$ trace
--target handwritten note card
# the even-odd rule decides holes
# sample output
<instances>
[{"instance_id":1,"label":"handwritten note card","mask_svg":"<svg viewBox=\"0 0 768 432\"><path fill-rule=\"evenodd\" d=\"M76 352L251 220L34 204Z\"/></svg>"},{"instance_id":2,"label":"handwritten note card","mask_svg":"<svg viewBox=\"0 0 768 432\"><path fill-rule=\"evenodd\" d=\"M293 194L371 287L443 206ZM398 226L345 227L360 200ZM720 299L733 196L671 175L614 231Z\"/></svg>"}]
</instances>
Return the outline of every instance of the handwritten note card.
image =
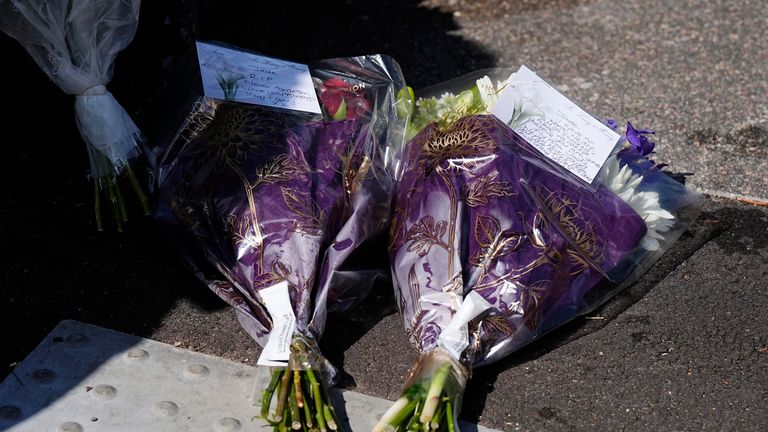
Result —
<instances>
[{"instance_id":1,"label":"handwritten note card","mask_svg":"<svg viewBox=\"0 0 768 432\"><path fill-rule=\"evenodd\" d=\"M317 97L307 65L300 64L257 55L202 42L197 42L197 50L204 90L204 94L209 97L280 108L316 113L321 113Z\"/></svg>"},{"instance_id":2,"label":"handwritten note card","mask_svg":"<svg viewBox=\"0 0 768 432\"><path fill-rule=\"evenodd\" d=\"M511 125L515 131L545 155L587 182L592 183L599 170L620 138L618 134L568 99L526 67L522 66L510 79L507 86L501 93L492 113L506 123ZM526 119L518 124L510 123L520 117L521 110Z\"/></svg>"},{"instance_id":3,"label":"handwritten note card","mask_svg":"<svg viewBox=\"0 0 768 432\"><path fill-rule=\"evenodd\" d=\"M258 292L272 319L272 327L267 341L257 362L258 365L284 367L289 359L290 355L290 347L296 327L296 319L291 304L288 284L285 280L275 285L263 289Z\"/></svg>"}]
</instances>

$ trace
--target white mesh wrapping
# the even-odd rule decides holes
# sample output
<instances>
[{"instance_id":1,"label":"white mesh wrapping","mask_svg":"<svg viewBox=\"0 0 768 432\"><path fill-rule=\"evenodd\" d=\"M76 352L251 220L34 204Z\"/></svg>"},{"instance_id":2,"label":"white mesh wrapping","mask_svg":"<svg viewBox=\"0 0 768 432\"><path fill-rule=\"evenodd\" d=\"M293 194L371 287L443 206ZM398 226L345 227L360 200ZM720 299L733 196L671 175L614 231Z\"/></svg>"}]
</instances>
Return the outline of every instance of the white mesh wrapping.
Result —
<instances>
[{"instance_id":1,"label":"white mesh wrapping","mask_svg":"<svg viewBox=\"0 0 768 432\"><path fill-rule=\"evenodd\" d=\"M45 73L66 93L76 95L75 110L77 123L84 140L90 147L92 175L99 178L115 170L120 173L127 160L140 154L137 141L141 139L140 131L125 111L104 87L111 80L114 57L131 42L136 31L140 0L0 0L0 30L19 41ZM95 162L93 150L97 150L111 161L112 168Z\"/></svg>"}]
</instances>

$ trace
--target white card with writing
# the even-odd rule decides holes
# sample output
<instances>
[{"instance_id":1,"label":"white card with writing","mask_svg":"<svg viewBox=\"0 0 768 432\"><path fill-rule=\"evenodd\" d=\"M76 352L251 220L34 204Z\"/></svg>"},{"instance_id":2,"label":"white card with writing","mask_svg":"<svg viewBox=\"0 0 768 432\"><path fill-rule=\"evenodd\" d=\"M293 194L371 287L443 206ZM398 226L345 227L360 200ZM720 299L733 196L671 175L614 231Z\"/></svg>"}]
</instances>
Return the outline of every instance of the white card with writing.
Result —
<instances>
[{"instance_id":1,"label":"white card with writing","mask_svg":"<svg viewBox=\"0 0 768 432\"><path fill-rule=\"evenodd\" d=\"M201 42L196 43L205 97L209 97L259 105L321 114L320 107L309 70L307 65L267 57Z\"/></svg>"},{"instance_id":2,"label":"white card with writing","mask_svg":"<svg viewBox=\"0 0 768 432\"><path fill-rule=\"evenodd\" d=\"M258 365L267 366L285 366L290 357L290 347L296 327L296 320L290 300L288 284L285 280L277 284L258 291L272 319L272 328L269 334L268 339L257 362Z\"/></svg>"},{"instance_id":3,"label":"white card with writing","mask_svg":"<svg viewBox=\"0 0 768 432\"><path fill-rule=\"evenodd\" d=\"M507 86L502 91L492 113L510 126L522 137L545 155L588 183L592 183L607 158L620 138L618 134L590 114L583 110L525 66L522 66L510 79ZM515 120L524 117L525 121L515 124Z\"/></svg>"}]
</instances>

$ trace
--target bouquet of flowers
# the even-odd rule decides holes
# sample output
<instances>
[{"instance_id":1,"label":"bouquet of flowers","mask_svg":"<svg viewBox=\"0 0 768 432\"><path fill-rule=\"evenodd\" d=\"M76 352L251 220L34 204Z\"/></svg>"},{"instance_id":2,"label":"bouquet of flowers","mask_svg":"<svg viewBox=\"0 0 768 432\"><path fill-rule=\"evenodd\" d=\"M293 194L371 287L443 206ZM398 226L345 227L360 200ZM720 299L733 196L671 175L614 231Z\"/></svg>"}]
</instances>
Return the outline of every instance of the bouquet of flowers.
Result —
<instances>
[{"instance_id":1,"label":"bouquet of flowers","mask_svg":"<svg viewBox=\"0 0 768 432\"><path fill-rule=\"evenodd\" d=\"M20 42L44 72L66 93L75 95L75 112L77 124L86 146L90 162L90 175L94 181L94 202L97 227L99 231L103 230L101 206L101 195L105 193L115 218L117 230L122 230L122 223L128 219L128 213L118 180L124 178L136 194L138 203L146 216L150 213L148 201L130 164L141 155L139 144L143 139L142 134L129 116L105 87L111 78L115 55L131 42L136 31L140 0L107 0L96 2L25 0L0 0L0 29Z\"/></svg>"},{"instance_id":2,"label":"bouquet of flowers","mask_svg":"<svg viewBox=\"0 0 768 432\"><path fill-rule=\"evenodd\" d=\"M333 380L335 371L317 348L329 310L344 310L362 299L370 288L364 277L339 269L361 244L386 228L393 184L391 175L386 171L386 143L404 137L405 118L398 120L396 93L405 85L398 65L389 57L374 55L321 61L310 68L324 116L204 97L198 98L159 162L158 192L161 203L156 216L182 246L197 274L211 289L234 308L244 329L264 348L259 363L262 367L256 393L260 404L259 416L278 429L336 430L342 427L324 388Z\"/></svg>"},{"instance_id":3,"label":"bouquet of flowers","mask_svg":"<svg viewBox=\"0 0 768 432\"><path fill-rule=\"evenodd\" d=\"M407 136L411 137L399 156L389 247L396 298L408 336L421 354L400 396L373 430L456 430L462 394L472 368L494 362L576 316L589 312L639 275L679 236L695 213L699 197L648 159L654 148L647 131L629 127L593 185L588 183L545 156L514 130L539 114L538 107L522 96L515 105L508 124L489 114L509 81L509 72L491 71L499 81L477 74L423 91L416 101Z\"/></svg>"}]
</instances>

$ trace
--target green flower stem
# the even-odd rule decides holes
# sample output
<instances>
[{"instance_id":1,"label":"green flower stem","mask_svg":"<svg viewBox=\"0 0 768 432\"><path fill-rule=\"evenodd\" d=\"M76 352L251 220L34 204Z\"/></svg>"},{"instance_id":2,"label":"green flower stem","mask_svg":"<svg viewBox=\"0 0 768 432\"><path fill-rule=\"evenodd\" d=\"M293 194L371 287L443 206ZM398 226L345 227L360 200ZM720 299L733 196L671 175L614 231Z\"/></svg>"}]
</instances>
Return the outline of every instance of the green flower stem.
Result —
<instances>
[{"instance_id":1,"label":"green flower stem","mask_svg":"<svg viewBox=\"0 0 768 432\"><path fill-rule=\"evenodd\" d=\"M100 182L96 179L94 179L94 208L95 212L96 226L98 231L103 231L103 224L101 214L101 199Z\"/></svg>"},{"instance_id":2,"label":"green flower stem","mask_svg":"<svg viewBox=\"0 0 768 432\"><path fill-rule=\"evenodd\" d=\"M415 412L413 416L411 418L406 426L406 430L410 432L417 432L421 430L422 430L422 425L419 420L419 413Z\"/></svg>"},{"instance_id":3,"label":"green flower stem","mask_svg":"<svg viewBox=\"0 0 768 432\"><path fill-rule=\"evenodd\" d=\"M114 185L115 194L117 198L119 214L118 216L122 222L127 222L128 216L125 201L122 193L118 183L117 182L117 178L115 178Z\"/></svg>"},{"instance_id":4,"label":"green flower stem","mask_svg":"<svg viewBox=\"0 0 768 432\"><path fill-rule=\"evenodd\" d=\"M149 201L147 196L145 195L139 182L132 168L131 167L130 163L126 163L125 166L126 173L133 190L137 197L143 213L146 216L150 215Z\"/></svg>"},{"instance_id":5,"label":"green flower stem","mask_svg":"<svg viewBox=\"0 0 768 432\"><path fill-rule=\"evenodd\" d=\"M440 422L443 415L445 409L445 405L448 398L442 398L442 402L439 404L437 409L430 423L431 429L436 430L440 427Z\"/></svg>"},{"instance_id":6,"label":"green flower stem","mask_svg":"<svg viewBox=\"0 0 768 432\"><path fill-rule=\"evenodd\" d=\"M313 421L311 412L310 403L305 403L303 407L304 413L304 417L305 423L307 428L312 429L313 427Z\"/></svg>"},{"instance_id":7,"label":"green flower stem","mask_svg":"<svg viewBox=\"0 0 768 432\"><path fill-rule=\"evenodd\" d=\"M129 217L127 201L121 187L121 179L125 176L136 196L142 212L146 216L151 215L149 199L142 189L141 184L128 161L124 161L119 164L119 169L108 157L98 150L89 147L89 153L94 172L107 173L99 177L93 177L94 185L94 208L97 230L103 231L104 227L102 214L103 208L101 195L105 194L110 203L110 207L115 218L117 231L122 231L122 224L128 221Z\"/></svg>"},{"instance_id":8,"label":"green flower stem","mask_svg":"<svg viewBox=\"0 0 768 432\"><path fill-rule=\"evenodd\" d=\"M279 431L282 432L287 432L288 430L287 424L289 415L286 408L286 412L284 412L281 416L281 420L279 424Z\"/></svg>"},{"instance_id":9,"label":"green flower stem","mask_svg":"<svg viewBox=\"0 0 768 432\"><path fill-rule=\"evenodd\" d=\"M451 400L447 397L445 403L446 421L448 429L448 432L455 432L453 414L453 409Z\"/></svg>"},{"instance_id":10,"label":"green flower stem","mask_svg":"<svg viewBox=\"0 0 768 432\"><path fill-rule=\"evenodd\" d=\"M417 399L415 399L408 402L400 411L396 413L388 423L390 425L396 428L396 427L402 423L413 414L416 409L419 402Z\"/></svg>"},{"instance_id":11,"label":"green flower stem","mask_svg":"<svg viewBox=\"0 0 768 432\"><path fill-rule=\"evenodd\" d=\"M296 430L300 430L302 425L299 412L299 408L297 403L295 386L290 389L289 404L289 410L291 418L291 429Z\"/></svg>"},{"instance_id":12,"label":"green flower stem","mask_svg":"<svg viewBox=\"0 0 768 432\"><path fill-rule=\"evenodd\" d=\"M271 424L276 432L284 431L323 432L343 429L343 425L339 424L332 405L325 390L320 381L320 369L313 369L315 365L323 366L323 359L315 353L315 347L301 336L295 336L291 346L291 354L286 366L274 371L268 386L262 390L261 417ZM275 402L275 410L269 409ZM277 401L273 401L275 392Z\"/></svg>"},{"instance_id":13,"label":"green flower stem","mask_svg":"<svg viewBox=\"0 0 768 432\"><path fill-rule=\"evenodd\" d=\"M372 430L372 432L383 432L386 425L391 424L392 420L402 409L408 405L409 401L408 397L402 396L385 412L379 421Z\"/></svg>"},{"instance_id":14,"label":"green flower stem","mask_svg":"<svg viewBox=\"0 0 768 432\"><path fill-rule=\"evenodd\" d=\"M433 377L428 391L423 410L420 416L421 423L425 424L429 423L434 415L440 400L440 396L451 369L451 364L446 362L440 366Z\"/></svg>"},{"instance_id":15,"label":"green flower stem","mask_svg":"<svg viewBox=\"0 0 768 432\"><path fill-rule=\"evenodd\" d=\"M310 389L310 393L314 402L314 416L318 427L321 432L329 430L337 430L338 426L333 415L333 409L330 405L330 401L325 402L327 398L324 398L324 393L321 388L320 384L312 370L307 370L306 374Z\"/></svg>"},{"instance_id":16,"label":"green flower stem","mask_svg":"<svg viewBox=\"0 0 768 432\"><path fill-rule=\"evenodd\" d=\"M302 367L300 366L288 366L287 368L275 370L267 387L262 392L260 411L260 417L272 425L274 431L279 432L284 428L289 431L323 432L340 430L340 426L337 420L336 414L324 389L318 379L315 370L291 370L292 367ZM270 417L270 406L276 396L277 404ZM299 406L299 394L303 402Z\"/></svg>"},{"instance_id":17,"label":"green flower stem","mask_svg":"<svg viewBox=\"0 0 768 432\"><path fill-rule=\"evenodd\" d=\"M280 369L276 369L273 373L268 387L263 390L262 396L260 416L263 419L268 421L268 415L271 401L278 384L282 375L283 371Z\"/></svg>"},{"instance_id":18,"label":"green flower stem","mask_svg":"<svg viewBox=\"0 0 768 432\"><path fill-rule=\"evenodd\" d=\"M422 429L422 425L420 422L420 415L423 409L424 405L423 395L421 395L419 401L414 411L413 415L408 425L411 431L418 431Z\"/></svg>"},{"instance_id":19,"label":"green flower stem","mask_svg":"<svg viewBox=\"0 0 768 432\"><path fill-rule=\"evenodd\" d=\"M122 232L122 221L120 217L119 207L117 197L115 191L116 186L114 182L110 177L105 178L107 194L109 199L110 205L114 214L118 232Z\"/></svg>"},{"instance_id":20,"label":"green flower stem","mask_svg":"<svg viewBox=\"0 0 768 432\"><path fill-rule=\"evenodd\" d=\"M333 412L332 407L327 404L323 405L323 413L325 421L329 429L335 432L338 428Z\"/></svg>"},{"instance_id":21,"label":"green flower stem","mask_svg":"<svg viewBox=\"0 0 768 432\"><path fill-rule=\"evenodd\" d=\"M323 410L323 402L319 384L311 370L307 370L307 376L309 380L315 404L315 418L317 421L318 427L321 432L327 431L327 425L324 417Z\"/></svg>"},{"instance_id":22,"label":"green flower stem","mask_svg":"<svg viewBox=\"0 0 768 432\"><path fill-rule=\"evenodd\" d=\"M305 404L303 394L301 383L301 371L295 370L293 374L295 396L296 394L297 405L299 408L303 408Z\"/></svg>"},{"instance_id":23,"label":"green flower stem","mask_svg":"<svg viewBox=\"0 0 768 432\"><path fill-rule=\"evenodd\" d=\"M437 352L421 358L412 371L408 386L402 393L400 398L385 413L373 429L373 432L455 432L457 429L454 422L455 403L461 399L461 390L466 382L460 366L445 354Z\"/></svg>"},{"instance_id":24,"label":"green flower stem","mask_svg":"<svg viewBox=\"0 0 768 432\"><path fill-rule=\"evenodd\" d=\"M290 374L287 370L281 377L280 385L278 393L278 401L277 406L275 412L275 421L280 421L284 419L284 412L286 408L286 405L289 394L290 380Z\"/></svg>"}]
</instances>

